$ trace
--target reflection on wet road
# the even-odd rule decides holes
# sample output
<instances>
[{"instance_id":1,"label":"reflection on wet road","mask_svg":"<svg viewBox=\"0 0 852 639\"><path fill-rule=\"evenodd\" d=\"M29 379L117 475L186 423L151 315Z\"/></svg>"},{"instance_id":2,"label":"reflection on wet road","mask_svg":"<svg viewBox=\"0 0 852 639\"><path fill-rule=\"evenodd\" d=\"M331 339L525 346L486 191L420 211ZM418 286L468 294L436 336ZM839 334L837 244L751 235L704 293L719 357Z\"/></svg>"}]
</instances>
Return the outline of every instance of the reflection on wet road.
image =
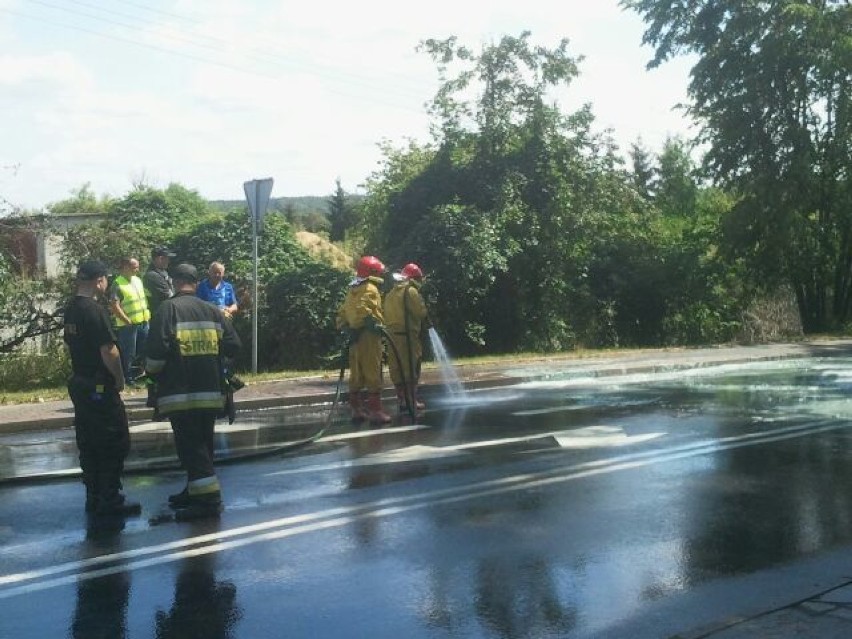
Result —
<instances>
[{"instance_id":1,"label":"reflection on wet road","mask_svg":"<svg viewBox=\"0 0 852 639\"><path fill-rule=\"evenodd\" d=\"M178 637L193 627L212 637L549 637L636 637L638 620L693 593L737 577L758 574L849 543L852 518L852 466L849 459L852 359L835 358L772 362L589 379L555 370L511 386L469 393L463 402L430 397L429 410L414 424L400 422L384 430L354 429L342 423L317 444L296 452L222 467L226 509L220 522L149 527L143 518L110 532L86 530L80 486L72 481L0 487L0 638L63 636ZM243 428L220 435L223 451L268 445L307 435L323 420L322 409L311 412L263 411L241 420ZM154 513L181 484L180 473L132 475L126 489ZM167 435L151 424L137 427L135 453L140 460L169 456ZM32 452L15 461L16 447L30 444L6 441L5 467L59 468L57 446L45 445L49 462ZM688 616L669 615L645 636L659 636L666 623L679 632L702 622L693 609Z\"/></svg>"}]
</instances>

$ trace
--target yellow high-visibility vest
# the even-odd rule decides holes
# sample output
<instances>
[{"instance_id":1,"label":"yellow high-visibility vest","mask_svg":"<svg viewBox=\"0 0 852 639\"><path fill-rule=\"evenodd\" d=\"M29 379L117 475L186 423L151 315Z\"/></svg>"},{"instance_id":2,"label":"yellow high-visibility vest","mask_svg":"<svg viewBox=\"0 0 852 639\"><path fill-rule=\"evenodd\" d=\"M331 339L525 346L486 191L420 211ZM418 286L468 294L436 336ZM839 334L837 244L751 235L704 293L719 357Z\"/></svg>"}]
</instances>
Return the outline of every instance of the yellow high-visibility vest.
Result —
<instances>
[{"instance_id":1,"label":"yellow high-visibility vest","mask_svg":"<svg viewBox=\"0 0 852 639\"><path fill-rule=\"evenodd\" d=\"M119 290L121 294L120 304L125 313L130 319L132 324L140 324L150 319L150 314L148 307L143 285L141 279L137 276L131 276L129 280L121 274L114 279L114 284ZM114 324L119 327L127 325L120 317L113 316Z\"/></svg>"}]
</instances>

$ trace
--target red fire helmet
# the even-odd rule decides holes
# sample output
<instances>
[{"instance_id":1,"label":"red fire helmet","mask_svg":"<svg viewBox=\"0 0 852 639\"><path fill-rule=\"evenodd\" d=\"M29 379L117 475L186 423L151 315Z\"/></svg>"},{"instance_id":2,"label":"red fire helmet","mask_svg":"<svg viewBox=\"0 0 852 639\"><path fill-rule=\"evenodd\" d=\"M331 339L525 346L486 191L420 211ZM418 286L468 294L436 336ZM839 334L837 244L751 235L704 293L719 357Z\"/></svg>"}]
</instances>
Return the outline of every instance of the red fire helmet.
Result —
<instances>
[{"instance_id":1,"label":"red fire helmet","mask_svg":"<svg viewBox=\"0 0 852 639\"><path fill-rule=\"evenodd\" d=\"M356 266L356 273L358 277L381 276L385 271L385 266L379 259L374 256L363 256L358 262Z\"/></svg>"},{"instance_id":2,"label":"red fire helmet","mask_svg":"<svg viewBox=\"0 0 852 639\"><path fill-rule=\"evenodd\" d=\"M408 263L400 271L402 275L408 278L412 279L421 280L423 277L423 273L421 269L417 264L413 263Z\"/></svg>"}]
</instances>

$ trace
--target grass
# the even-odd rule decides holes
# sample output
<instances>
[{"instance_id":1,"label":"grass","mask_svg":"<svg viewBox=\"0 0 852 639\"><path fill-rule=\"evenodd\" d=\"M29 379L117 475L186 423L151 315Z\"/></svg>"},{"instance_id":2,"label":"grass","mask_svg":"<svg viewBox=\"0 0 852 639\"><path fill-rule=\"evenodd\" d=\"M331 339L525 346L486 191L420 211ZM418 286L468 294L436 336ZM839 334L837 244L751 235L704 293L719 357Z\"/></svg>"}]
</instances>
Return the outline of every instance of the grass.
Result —
<instances>
[{"instance_id":1,"label":"grass","mask_svg":"<svg viewBox=\"0 0 852 639\"><path fill-rule=\"evenodd\" d=\"M690 347L663 347L659 348L624 348L590 349L582 348L567 352L550 354L534 353L518 353L458 358L453 358L453 364L458 367L473 366L485 366L490 364L521 363L528 362L615 357L659 351L668 352L688 349ZM22 404L67 399L67 392L64 385L36 387L21 391L0 391L0 405ZM336 375L337 370L298 370L264 371L256 374L240 372L239 376L248 384L312 377L330 378ZM825 334L808 336L808 340L825 339L838 339L846 336ZM433 361L425 361L423 365L424 369L434 369L438 365ZM129 391L130 396L140 395L145 392L143 388Z\"/></svg>"},{"instance_id":2,"label":"grass","mask_svg":"<svg viewBox=\"0 0 852 639\"><path fill-rule=\"evenodd\" d=\"M552 354L530 353L520 353L459 358L453 358L453 364L457 366L481 366L491 364L502 364L508 362L523 362L574 359L585 359L593 357L616 356L642 352L650 349L603 349L599 350L579 349L571 352ZM9 405L33 403L68 399L67 390L63 384L54 386L36 386L22 391L0 391L0 405ZM333 377L338 370L316 369L314 370L288 370L251 373L240 372L239 377L248 384L312 377ZM425 361L423 365L424 369L434 369L438 365L433 361ZM145 393L144 389L130 389L127 394L133 396Z\"/></svg>"}]
</instances>

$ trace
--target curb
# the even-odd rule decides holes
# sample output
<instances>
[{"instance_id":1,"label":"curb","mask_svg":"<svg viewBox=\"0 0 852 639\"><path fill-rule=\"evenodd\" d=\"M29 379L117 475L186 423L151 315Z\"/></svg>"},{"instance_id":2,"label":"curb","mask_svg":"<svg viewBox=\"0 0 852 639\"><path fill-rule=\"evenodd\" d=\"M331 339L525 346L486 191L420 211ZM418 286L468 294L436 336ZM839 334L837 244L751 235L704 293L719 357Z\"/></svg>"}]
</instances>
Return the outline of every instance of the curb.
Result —
<instances>
[{"instance_id":1,"label":"curb","mask_svg":"<svg viewBox=\"0 0 852 639\"><path fill-rule=\"evenodd\" d=\"M725 348L653 350L635 355L616 356L611 360L600 358L579 359L568 357L538 358L515 362L496 362L455 366L465 388L471 390L510 385L541 377L537 367L562 367L561 375L578 378L596 378L630 374L654 374L762 361L777 361L812 355L806 350L823 348L840 349L852 355L852 340L831 340L800 343L738 348L754 352L725 356ZM286 392L242 399L237 394L236 405L238 410L258 410L282 407L329 403L335 394L336 383L326 378L306 377L257 383L259 386L277 384L283 385ZM73 428L73 413L69 410L65 413L12 421L0 425L0 435ZM137 404L141 399L124 400L130 421L145 421L151 419L154 410ZM443 386L440 369L432 368L424 371L420 387L429 395ZM316 388L310 388L300 394L299 389L302 384L315 387L320 385L329 387L327 391L317 392ZM392 389L384 388L383 400L388 401L394 398ZM687 358L675 361L659 361L673 355ZM506 370L522 371L526 374L506 374Z\"/></svg>"}]
</instances>

